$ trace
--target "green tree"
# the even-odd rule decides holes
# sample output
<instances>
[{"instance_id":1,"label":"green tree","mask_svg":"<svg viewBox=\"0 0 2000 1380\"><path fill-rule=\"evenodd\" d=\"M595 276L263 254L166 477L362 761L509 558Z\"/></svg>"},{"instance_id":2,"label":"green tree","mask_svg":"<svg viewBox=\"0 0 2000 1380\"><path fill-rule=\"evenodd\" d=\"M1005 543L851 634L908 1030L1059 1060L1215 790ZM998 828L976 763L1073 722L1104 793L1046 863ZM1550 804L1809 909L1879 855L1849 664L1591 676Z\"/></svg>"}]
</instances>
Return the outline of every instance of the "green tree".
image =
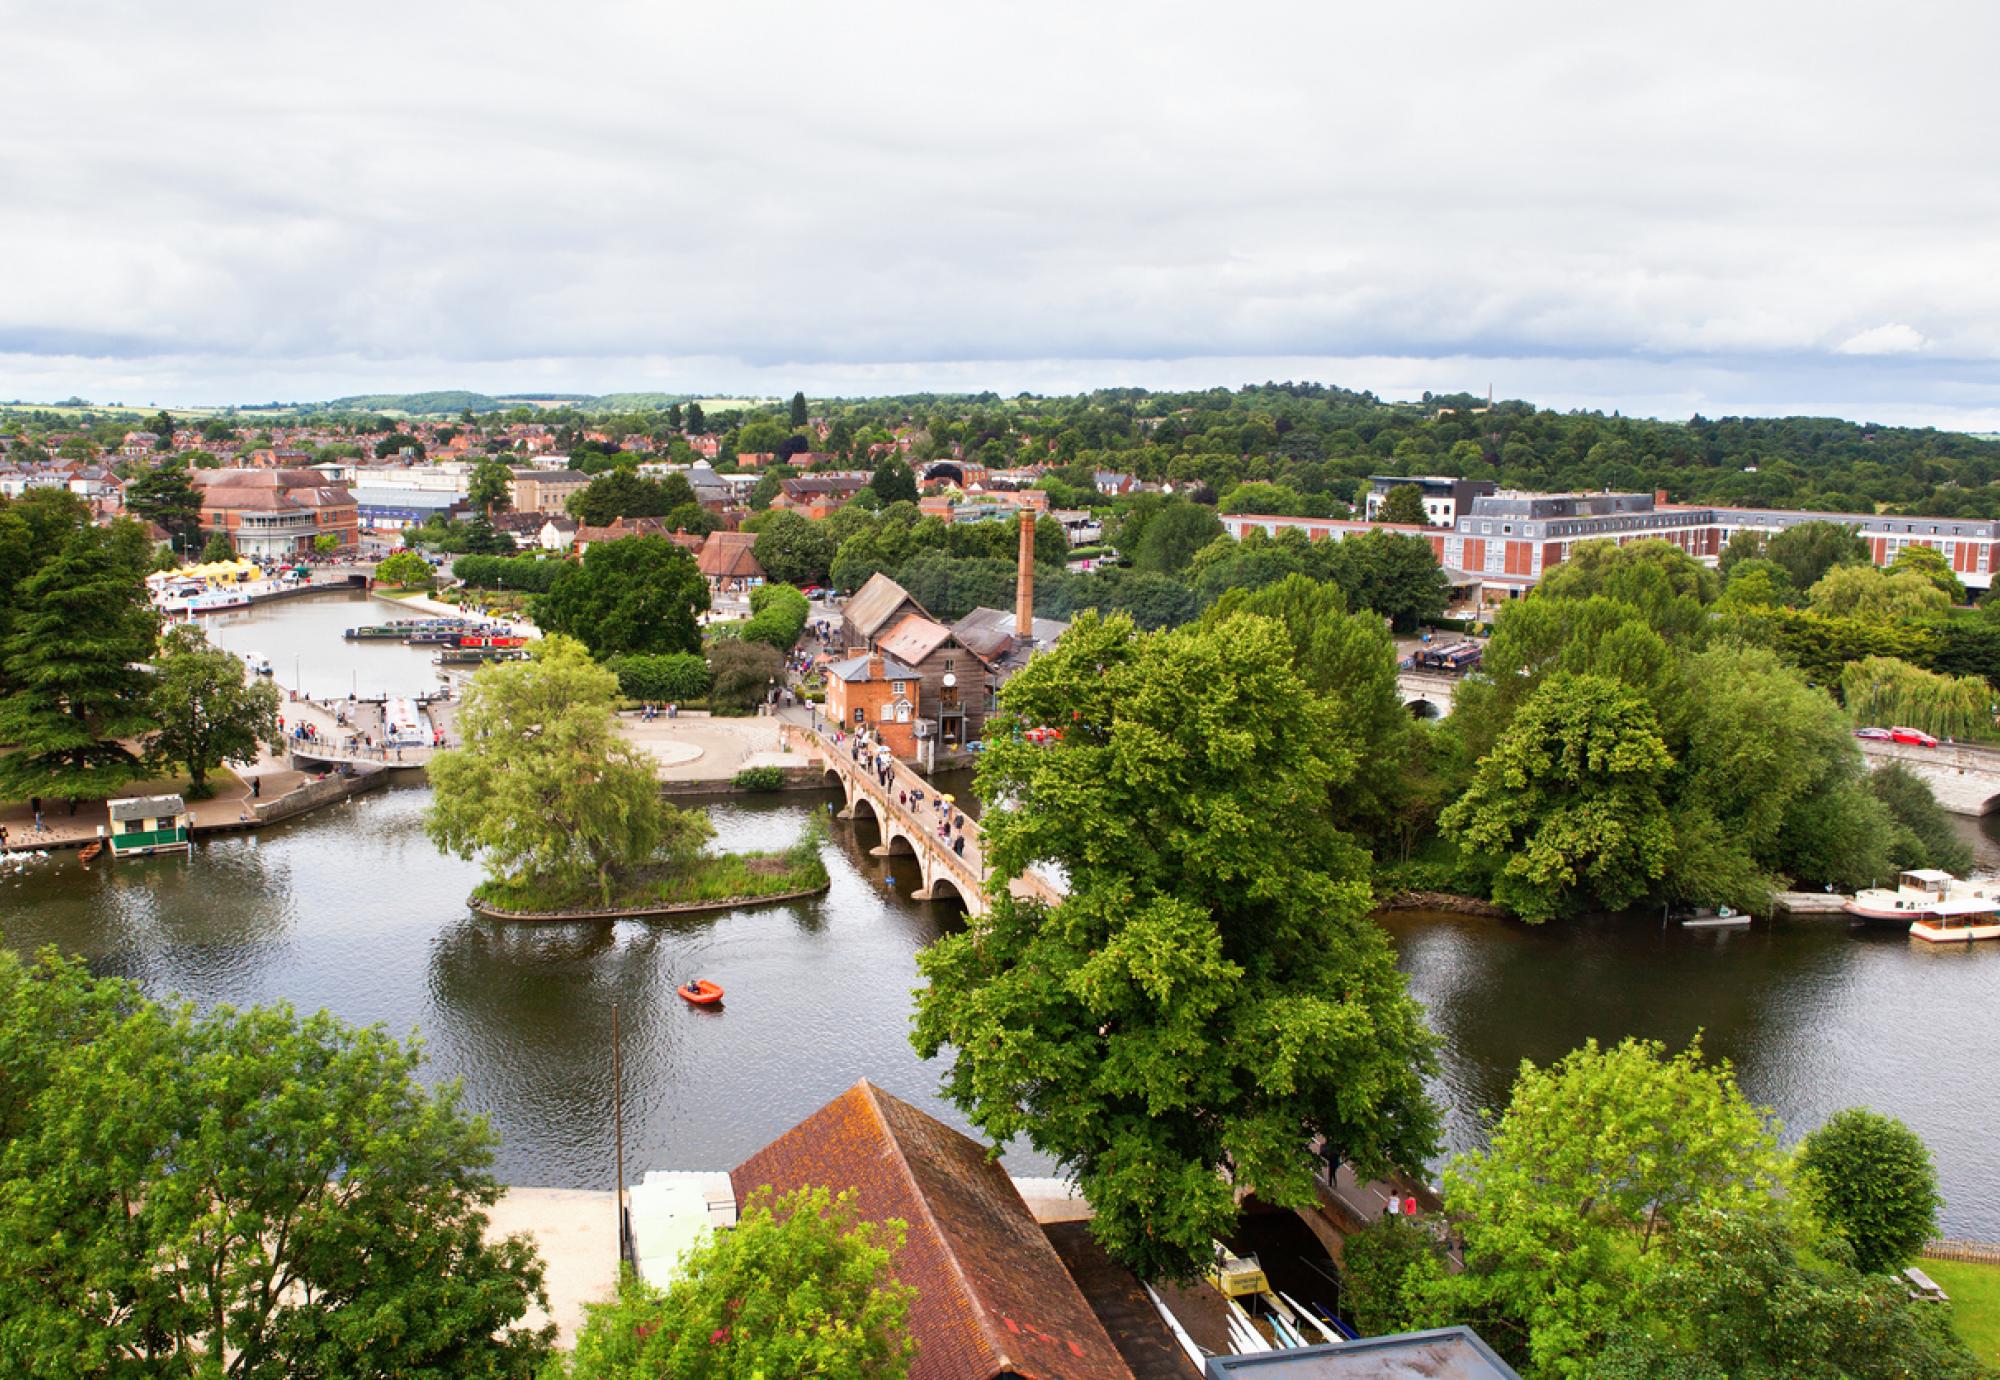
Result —
<instances>
[{"instance_id":1,"label":"green tree","mask_svg":"<svg viewBox=\"0 0 2000 1380\"><path fill-rule=\"evenodd\" d=\"M465 858L480 857L494 882L525 884L554 895L592 890L608 906L616 877L650 860L667 843L680 847L706 827L701 817L671 808L661 800L651 756L617 738L612 721L619 688L615 674L593 663L581 644L558 634L544 639L531 660L483 667L467 689L459 720L463 746L434 755L428 769L435 796L425 826L437 846Z\"/></svg>"},{"instance_id":2,"label":"green tree","mask_svg":"<svg viewBox=\"0 0 2000 1380\"><path fill-rule=\"evenodd\" d=\"M794 393L789 408L789 421L791 426L795 428L805 426L809 420L807 402L803 391Z\"/></svg>"},{"instance_id":3,"label":"green tree","mask_svg":"<svg viewBox=\"0 0 2000 1380\"><path fill-rule=\"evenodd\" d=\"M615 657L607 664L617 677L621 693L628 699L683 703L703 698L710 689L710 673L706 659L695 653L675 653L666 655L641 654Z\"/></svg>"},{"instance_id":4,"label":"green tree","mask_svg":"<svg viewBox=\"0 0 2000 1380\"><path fill-rule=\"evenodd\" d=\"M170 451L174 443L175 429L176 425L170 413L162 409L147 423L147 428L160 438L162 449Z\"/></svg>"},{"instance_id":5,"label":"green tree","mask_svg":"<svg viewBox=\"0 0 2000 1380\"><path fill-rule=\"evenodd\" d=\"M1422 491L1417 485L1407 484L1391 487L1377 513L1378 520L1385 523L1426 526L1429 520L1424 508Z\"/></svg>"},{"instance_id":6,"label":"green tree","mask_svg":"<svg viewBox=\"0 0 2000 1380\"><path fill-rule=\"evenodd\" d=\"M1125 547L1121 536L1121 549L1140 571L1164 574L1177 574L1187 568L1195 554L1216 537L1224 534L1224 527L1213 509L1202 505L1176 499L1169 501L1147 518L1135 546Z\"/></svg>"},{"instance_id":7,"label":"green tree","mask_svg":"<svg viewBox=\"0 0 2000 1380\"><path fill-rule=\"evenodd\" d=\"M192 481L185 460L171 456L129 483L125 491L125 506L133 516L156 523L168 533L178 554L185 555L199 531L201 512L201 494Z\"/></svg>"},{"instance_id":8,"label":"green tree","mask_svg":"<svg viewBox=\"0 0 2000 1380\"><path fill-rule=\"evenodd\" d=\"M1905 545L1888 567L1891 575L1908 572L1922 575L1946 595L1951 604L1964 604L1967 599L1965 587L1954 572L1950 563L1938 549L1929 546Z\"/></svg>"},{"instance_id":9,"label":"green tree","mask_svg":"<svg viewBox=\"0 0 2000 1380\"><path fill-rule=\"evenodd\" d=\"M283 742L277 726L280 699L277 687L265 678L249 684L242 660L208 643L198 626L183 624L168 629L162 638L149 698L149 715L159 728L146 742L146 761L157 768L185 767L191 781L190 797L205 798L213 792L207 785L207 774L229 760L252 760L263 743L278 749Z\"/></svg>"},{"instance_id":10,"label":"green tree","mask_svg":"<svg viewBox=\"0 0 2000 1380\"><path fill-rule=\"evenodd\" d=\"M1842 669L1839 681L1843 698L1857 723L1906 725L1957 738L1991 734L1994 727L1995 692L1991 684L1976 676L1944 676L1894 658L1869 656L1850 663Z\"/></svg>"},{"instance_id":11,"label":"green tree","mask_svg":"<svg viewBox=\"0 0 2000 1380\"><path fill-rule=\"evenodd\" d=\"M709 431L709 423L700 404L692 401L687 405L686 416L686 431L691 435L702 435Z\"/></svg>"},{"instance_id":12,"label":"green tree","mask_svg":"<svg viewBox=\"0 0 2000 1380\"><path fill-rule=\"evenodd\" d=\"M1873 622L1887 622L1908 619L1947 609L1952 599L1926 573L1909 569L1890 573L1862 564L1844 564L1831 569L1808 590L1813 611L1828 617L1857 619Z\"/></svg>"},{"instance_id":13,"label":"green tree","mask_svg":"<svg viewBox=\"0 0 2000 1380\"><path fill-rule=\"evenodd\" d=\"M11 692L0 704L0 740L15 745L15 750L0 756L0 798L24 800L32 796L105 798L139 775L140 759L124 743L152 726L147 714L148 676L136 668L153 655L159 624L143 586L139 551L120 549L116 530L86 527L70 536L59 552L18 585L11 631L0 647Z\"/></svg>"},{"instance_id":14,"label":"green tree","mask_svg":"<svg viewBox=\"0 0 2000 1380\"><path fill-rule=\"evenodd\" d=\"M773 500L782 492L782 484L785 477L775 465L765 469L751 490L749 497L749 505L754 512L762 513L769 509Z\"/></svg>"},{"instance_id":15,"label":"green tree","mask_svg":"<svg viewBox=\"0 0 2000 1380\"><path fill-rule=\"evenodd\" d=\"M1662 1260L1671 1260L1685 1247L1676 1230L1690 1216L1717 1210L1751 1222L1779 1217L1784 1166L1769 1117L1742 1097L1728 1063L1705 1063L1698 1043L1672 1057L1656 1042L1630 1040L1603 1050L1593 1040L1546 1069L1524 1060L1505 1111L1491 1127L1486 1149L1458 1157L1445 1169L1445 1209L1464 1240L1465 1270L1434 1281L1435 1302L1444 1313L1478 1318L1482 1334L1546 1375L1589 1376L1594 1355L1632 1313L1646 1308L1647 1286Z\"/></svg>"},{"instance_id":16,"label":"green tree","mask_svg":"<svg viewBox=\"0 0 2000 1380\"><path fill-rule=\"evenodd\" d=\"M577 493L570 495L566 502L567 512L580 523L592 526L607 526L620 517L663 517L671 508L667 496L659 484L639 477L634 469L620 468L599 476Z\"/></svg>"},{"instance_id":17,"label":"green tree","mask_svg":"<svg viewBox=\"0 0 2000 1380\"><path fill-rule=\"evenodd\" d=\"M1858 1271L1790 1224L1762 1213L1746 1217L1707 1207L1686 1212L1676 1226L1677 1250L1649 1274L1643 1296L1633 1298L1625 1319L1612 1325L1607 1345L1587 1360L1592 1380L1791 1380L1802 1375L1844 1380L1989 1380L1992 1373L1952 1333L1948 1311L1933 1303L1912 1301L1901 1281Z\"/></svg>"},{"instance_id":18,"label":"green tree","mask_svg":"<svg viewBox=\"0 0 2000 1380\"><path fill-rule=\"evenodd\" d=\"M31 968L0 950L0 1242L0 1367L12 1376L197 1375L260 1380L346 1375L534 1377L555 1332L520 1325L530 1305L545 1305L541 1265L526 1237L485 1242L486 1213L502 1192L491 1171L493 1136L460 1108L455 1084L429 1090L415 1078L421 1055L374 1028L354 1028L323 1012L302 1020L284 1006L243 1011L156 1006L125 980L92 977L82 962L43 954Z\"/></svg>"},{"instance_id":19,"label":"green tree","mask_svg":"<svg viewBox=\"0 0 2000 1380\"><path fill-rule=\"evenodd\" d=\"M1241 615L1210 627L1141 635L1127 619L1084 616L1007 684L979 771L992 914L976 929L943 938L923 953L914 1042L925 1058L953 1050L946 1093L996 1145L1022 1135L1074 1176L1096 1209L1092 1230L1108 1251L1144 1277L1189 1277L1235 1220L1237 1191L1283 1206L1312 1201L1309 1146L1318 1135L1366 1174L1421 1166L1436 1142L1437 1117L1422 1088L1436 1045L1373 923L1366 857L1333 827L1327 796L1355 763L1337 744L1334 706L1298 678L1284 629L1268 618ZM1059 864L1069 888L1058 906L1018 899L1001 882L1037 863ZM1014 732L1032 726L1061 726L1061 743L1043 747Z\"/></svg>"},{"instance_id":20,"label":"green tree","mask_svg":"<svg viewBox=\"0 0 2000 1380\"><path fill-rule=\"evenodd\" d=\"M1638 901L1664 874L1674 839L1661 789L1672 762L1652 709L1632 689L1601 676L1558 672L1539 685L1480 764L1471 787L1440 816L1446 834L1495 865L1493 897L1527 921L1540 922L1592 899L1613 910Z\"/></svg>"},{"instance_id":21,"label":"green tree","mask_svg":"<svg viewBox=\"0 0 2000 1380\"><path fill-rule=\"evenodd\" d=\"M884 505L900 501L916 502L918 498L918 487L912 468L898 456L891 455L884 458L875 469L868 484Z\"/></svg>"},{"instance_id":22,"label":"green tree","mask_svg":"<svg viewBox=\"0 0 2000 1380\"><path fill-rule=\"evenodd\" d=\"M1725 582L1733 578L1734 567L1740 562L1747 560L1765 560L1767 540L1765 534L1749 529L1739 529L1731 537L1720 553L1717 569L1719 574ZM1789 574L1785 578L1789 585Z\"/></svg>"},{"instance_id":23,"label":"green tree","mask_svg":"<svg viewBox=\"0 0 2000 1380\"><path fill-rule=\"evenodd\" d=\"M1894 1273L1908 1264L1937 1232L1937 1212L1943 1206L1930 1153L1920 1137L1899 1120L1860 1107L1839 1111L1803 1141L1797 1155L1806 1197L1816 1217L1845 1238L1861 1271Z\"/></svg>"},{"instance_id":24,"label":"green tree","mask_svg":"<svg viewBox=\"0 0 2000 1380\"><path fill-rule=\"evenodd\" d=\"M1408 1218L1382 1217L1345 1236L1340 1264L1343 1307L1362 1336L1375 1336L1422 1329L1429 1324L1432 1305L1427 1296L1438 1289L1437 1278L1442 1272L1436 1244L1427 1231Z\"/></svg>"},{"instance_id":25,"label":"green tree","mask_svg":"<svg viewBox=\"0 0 2000 1380\"><path fill-rule=\"evenodd\" d=\"M1962 875L1969 873L1975 861L1969 846L1963 841L1949 815L1942 809L1928 783L1899 762L1887 762L1867 774L1867 788L1888 809L1896 830L1889 842L1889 864L1897 871L1914 868L1936 868Z\"/></svg>"},{"instance_id":26,"label":"green tree","mask_svg":"<svg viewBox=\"0 0 2000 1380\"><path fill-rule=\"evenodd\" d=\"M385 459L397 456L406 451L410 452L410 458L421 459L425 454L425 447L415 436L397 431L392 431L376 442L372 450L378 459Z\"/></svg>"},{"instance_id":27,"label":"green tree","mask_svg":"<svg viewBox=\"0 0 2000 1380\"><path fill-rule=\"evenodd\" d=\"M824 1188L801 1189L777 1198L767 1186L753 1193L732 1229L711 1236L684 1254L669 1289L660 1291L627 1275L614 1302L591 1307L564 1375L571 1380L712 1380L751 1376L833 1376L892 1380L905 1375L916 1345L908 1333L908 1313L917 1291L895 1279L892 1263L904 1240L907 1225L899 1219L862 1220L852 1189L835 1198Z\"/></svg>"},{"instance_id":28,"label":"green tree","mask_svg":"<svg viewBox=\"0 0 2000 1380\"><path fill-rule=\"evenodd\" d=\"M665 537L634 537L591 544L583 560L559 570L549 591L533 600L533 619L546 632L565 633L582 641L594 656L606 657L624 653L699 652L701 644L698 616L710 606L710 591L691 554Z\"/></svg>"},{"instance_id":29,"label":"green tree","mask_svg":"<svg viewBox=\"0 0 2000 1380\"><path fill-rule=\"evenodd\" d=\"M752 616L738 631L738 636L747 641L761 641L781 652L788 652L798 640L810 615L810 602L793 585L773 582L763 585L752 591L750 598Z\"/></svg>"},{"instance_id":30,"label":"green tree","mask_svg":"<svg viewBox=\"0 0 2000 1380\"><path fill-rule=\"evenodd\" d=\"M1797 524L1769 538L1761 554L1787 571L1792 588L1809 591L1834 565L1864 563L1870 559L1869 547L1851 526L1843 523L1816 520Z\"/></svg>"},{"instance_id":31,"label":"green tree","mask_svg":"<svg viewBox=\"0 0 2000 1380\"><path fill-rule=\"evenodd\" d=\"M1350 609L1371 611L1390 620L1396 631L1406 633L1442 616L1451 587L1427 539L1408 534L1373 529L1337 542L1316 542L1312 553L1318 558L1324 578L1330 578L1343 589Z\"/></svg>"},{"instance_id":32,"label":"green tree","mask_svg":"<svg viewBox=\"0 0 2000 1380\"><path fill-rule=\"evenodd\" d=\"M1736 563L1730 570L1721 601L1724 608L1785 605L1794 594L1785 570L1774 562L1761 558L1746 558Z\"/></svg>"},{"instance_id":33,"label":"green tree","mask_svg":"<svg viewBox=\"0 0 2000 1380\"><path fill-rule=\"evenodd\" d=\"M200 554L200 560L204 563L215 563L228 562L235 559L236 553L233 542L225 530L218 529L210 534Z\"/></svg>"},{"instance_id":34,"label":"green tree","mask_svg":"<svg viewBox=\"0 0 2000 1380\"><path fill-rule=\"evenodd\" d=\"M762 642L720 636L709 646L708 660L711 677L709 696L712 708L723 713L746 713L762 701L784 673L784 657L774 648Z\"/></svg>"},{"instance_id":35,"label":"green tree","mask_svg":"<svg viewBox=\"0 0 2000 1380\"><path fill-rule=\"evenodd\" d=\"M334 533L320 533L313 538L312 546L315 553L322 556L334 554L340 547L340 540L338 535Z\"/></svg>"},{"instance_id":36,"label":"green tree","mask_svg":"<svg viewBox=\"0 0 2000 1380\"><path fill-rule=\"evenodd\" d=\"M771 580L802 587L822 583L827 579L836 552L831 532L827 524L811 520L798 513L780 510L763 517L752 554Z\"/></svg>"},{"instance_id":37,"label":"green tree","mask_svg":"<svg viewBox=\"0 0 2000 1380\"><path fill-rule=\"evenodd\" d=\"M1354 759L1355 767L1331 791L1329 807L1334 824L1378 846L1387 841L1401 807L1414 725L1397 685L1395 647L1378 617L1347 613L1340 588L1294 575L1254 592L1230 591L1202 617L1203 627L1214 627L1241 613L1276 618L1291 642L1293 668L1307 686L1334 706L1335 746Z\"/></svg>"},{"instance_id":38,"label":"green tree","mask_svg":"<svg viewBox=\"0 0 2000 1380\"><path fill-rule=\"evenodd\" d=\"M478 462L472 470L468 485L468 499L490 519L494 513L507 510L511 505L511 488L512 472L504 462L490 458Z\"/></svg>"},{"instance_id":39,"label":"green tree","mask_svg":"<svg viewBox=\"0 0 2000 1380\"><path fill-rule=\"evenodd\" d=\"M404 550L389 555L376 567L375 576L377 583L393 587L430 589L434 582L434 572L429 562L415 552Z\"/></svg>"}]
</instances>

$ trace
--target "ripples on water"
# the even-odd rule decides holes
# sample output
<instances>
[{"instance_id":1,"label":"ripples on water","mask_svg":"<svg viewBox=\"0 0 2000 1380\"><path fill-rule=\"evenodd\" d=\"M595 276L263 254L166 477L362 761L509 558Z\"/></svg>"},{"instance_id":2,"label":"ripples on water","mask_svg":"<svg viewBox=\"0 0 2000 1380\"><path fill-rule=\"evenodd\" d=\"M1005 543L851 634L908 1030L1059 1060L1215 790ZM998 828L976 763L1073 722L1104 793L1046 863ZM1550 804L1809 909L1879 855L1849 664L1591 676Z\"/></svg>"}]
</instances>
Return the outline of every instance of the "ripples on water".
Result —
<instances>
[{"instance_id":1,"label":"ripples on water","mask_svg":"<svg viewBox=\"0 0 2000 1380\"><path fill-rule=\"evenodd\" d=\"M1480 1143L1480 1109L1502 1107L1521 1059L1547 1064L1592 1037L1605 1044L1636 1034L1681 1047L1700 1030L1707 1053L1732 1060L1746 1096L1779 1112L1789 1143L1846 1106L1864 1105L1903 1118L1925 1138L1940 1168L1947 1232L2000 1240L2000 1189L1992 1162L1992 1130L2000 1124L2000 1083L1987 1054L2000 990L2000 945L1934 946L1892 932L1852 929L1842 917L1759 923L1747 931L1687 931L1639 917L1610 917L1537 927L1457 916L1410 914L1386 921L1415 995L1424 1002L1445 1046L1437 1096L1448 1109L1448 1141L1455 1151Z\"/></svg>"},{"instance_id":2,"label":"ripples on water","mask_svg":"<svg viewBox=\"0 0 2000 1380\"><path fill-rule=\"evenodd\" d=\"M461 1079L469 1106L486 1114L501 1137L498 1170L507 1181L574 1187L608 1187L612 1176L610 1004L622 1006L627 1168L728 1168L863 1076L963 1127L935 1093L939 1067L918 1061L907 1039L916 952L957 919L952 909L906 900L914 874L886 883L893 866L865 855L874 833L837 821L826 854L834 885L825 897L713 916L586 925L510 925L476 918L463 905L479 869L437 853L420 830L427 789L379 792L258 836L235 836L201 845L192 860L155 858L80 869L70 854L25 878L0 883L0 939L24 952L49 943L88 956L98 970L138 979L152 993L181 992L201 1005L286 1001L425 1038L431 1077ZM786 846L826 803L817 795L716 806L719 848ZM729 992L721 1011L690 1009L672 990L694 975L719 980ZM1046 1172L1046 1163L1025 1151L1008 1157L1023 1172Z\"/></svg>"}]
</instances>

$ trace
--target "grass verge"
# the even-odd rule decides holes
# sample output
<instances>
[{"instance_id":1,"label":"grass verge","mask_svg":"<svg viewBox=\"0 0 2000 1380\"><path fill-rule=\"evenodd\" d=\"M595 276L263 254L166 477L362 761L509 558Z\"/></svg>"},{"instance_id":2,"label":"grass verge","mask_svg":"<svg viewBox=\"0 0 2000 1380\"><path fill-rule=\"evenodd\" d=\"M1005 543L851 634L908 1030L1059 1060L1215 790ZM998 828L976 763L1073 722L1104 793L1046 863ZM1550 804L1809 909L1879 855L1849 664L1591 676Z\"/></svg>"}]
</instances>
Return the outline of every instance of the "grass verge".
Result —
<instances>
[{"instance_id":1,"label":"grass verge","mask_svg":"<svg viewBox=\"0 0 2000 1380\"><path fill-rule=\"evenodd\" d=\"M806 836L786 850L697 855L693 860L650 864L633 869L614 884L609 905L595 887L554 885L542 878L520 877L482 882L474 891L474 898L497 909L528 914L580 910L642 908L651 906L746 901L825 889L831 880L819 853L825 826L815 819Z\"/></svg>"},{"instance_id":2,"label":"grass verge","mask_svg":"<svg viewBox=\"0 0 2000 1380\"><path fill-rule=\"evenodd\" d=\"M2000 1264L1926 1259L1916 1262L1950 1296L1955 1330L1987 1366L2000 1366Z\"/></svg>"}]
</instances>

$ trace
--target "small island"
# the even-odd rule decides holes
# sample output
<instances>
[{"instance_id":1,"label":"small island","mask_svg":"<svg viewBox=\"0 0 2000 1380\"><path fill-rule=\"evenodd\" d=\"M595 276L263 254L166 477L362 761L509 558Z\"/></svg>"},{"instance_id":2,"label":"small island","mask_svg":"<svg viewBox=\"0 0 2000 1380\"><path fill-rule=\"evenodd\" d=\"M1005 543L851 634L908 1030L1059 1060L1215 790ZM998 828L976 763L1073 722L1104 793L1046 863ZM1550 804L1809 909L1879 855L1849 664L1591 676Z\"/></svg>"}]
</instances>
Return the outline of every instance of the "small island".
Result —
<instances>
[{"instance_id":1,"label":"small island","mask_svg":"<svg viewBox=\"0 0 2000 1380\"><path fill-rule=\"evenodd\" d=\"M459 718L463 746L434 756L429 767L436 798L425 823L431 838L445 851L483 860L489 874L468 901L476 911L495 918L545 920L657 915L721 909L817 894L830 885L819 851L825 832L816 822L792 847L775 852L711 853L712 826L703 812L673 807L662 798L650 759L614 734L617 679L572 638L554 635L539 643L531 660L485 667L470 683Z\"/></svg>"}]
</instances>

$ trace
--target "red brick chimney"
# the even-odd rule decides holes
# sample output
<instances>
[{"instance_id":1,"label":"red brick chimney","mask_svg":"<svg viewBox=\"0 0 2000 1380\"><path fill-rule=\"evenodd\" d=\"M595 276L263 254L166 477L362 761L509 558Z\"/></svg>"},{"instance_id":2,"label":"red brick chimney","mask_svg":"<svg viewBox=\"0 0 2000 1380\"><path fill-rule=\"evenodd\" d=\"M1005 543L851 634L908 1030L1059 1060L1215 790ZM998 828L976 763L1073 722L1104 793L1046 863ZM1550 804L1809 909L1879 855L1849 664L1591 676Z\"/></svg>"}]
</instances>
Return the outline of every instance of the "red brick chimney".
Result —
<instances>
[{"instance_id":1,"label":"red brick chimney","mask_svg":"<svg viewBox=\"0 0 2000 1380\"><path fill-rule=\"evenodd\" d=\"M884 660L879 651L872 651L869 656L867 664L867 673L869 681L882 681L885 677L885 671Z\"/></svg>"},{"instance_id":2,"label":"red brick chimney","mask_svg":"<svg viewBox=\"0 0 2000 1380\"><path fill-rule=\"evenodd\" d=\"M1033 512L1023 512L1020 516L1020 540L1017 570L1016 619L1015 635L1018 640L1025 642L1031 641L1033 620L1033 568L1035 529L1035 516Z\"/></svg>"}]
</instances>

